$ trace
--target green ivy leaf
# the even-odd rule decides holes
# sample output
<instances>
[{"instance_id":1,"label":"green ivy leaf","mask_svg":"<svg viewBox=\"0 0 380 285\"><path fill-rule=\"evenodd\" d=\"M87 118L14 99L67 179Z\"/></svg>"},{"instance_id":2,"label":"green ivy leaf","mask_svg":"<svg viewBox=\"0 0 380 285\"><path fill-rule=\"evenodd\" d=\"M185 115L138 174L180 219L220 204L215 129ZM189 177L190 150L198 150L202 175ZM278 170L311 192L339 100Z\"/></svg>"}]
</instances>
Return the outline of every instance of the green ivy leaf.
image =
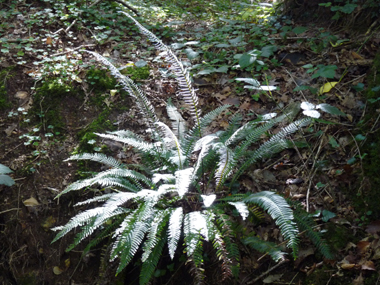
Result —
<instances>
[{"instance_id":1,"label":"green ivy leaf","mask_svg":"<svg viewBox=\"0 0 380 285\"><path fill-rule=\"evenodd\" d=\"M197 56L198 58L199 53L190 48L186 48L185 51L185 52L187 56L190 60L195 59Z\"/></svg>"},{"instance_id":2,"label":"green ivy leaf","mask_svg":"<svg viewBox=\"0 0 380 285\"><path fill-rule=\"evenodd\" d=\"M322 221L326 222L332 218L333 218L337 215L336 214L327 210L323 210L322 213Z\"/></svg>"},{"instance_id":3,"label":"green ivy leaf","mask_svg":"<svg viewBox=\"0 0 380 285\"><path fill-rule=\"evenodd\" d=\"M297 35L302 33L306 31L307 29L307 27L297 26L299 27L295 27L292 31L296 34L297 34Z\"/></svg>"},{"instance_id":4,"label":"green ivy leaf","mask_svg":"<svg viewBox=\"0 0 380 285\"><path fill-rule=\"evenodd\" d=\"M336 65L327 65L329 66L318 65L317 68L318 68L317 70L312 76L313 79L319 77L330 78L334 78L335 74L335 69L336 71L337 67Z\"/></svg>"},{"instance_id":5,"label":"green ivy leaf","mask_svg":"<svg viewBox=\"0 0 380 285\"><path fill-rule=\"evenodd\" d=\"M261 56L265 57L269 57L272 56L277 49L277 47L273 45L269 45L264 47L261 49Z\"/></svg>"},{"instance_id":6,"label":"green ivy leaf","mask_svg":"<svg viewBox=\"0 0 380 285\"><path fill-rule=\"evenodd\" d=\"M255 62L256 59L257 58L250 55L245 53L245 54L242 55L239 60L239 64L241 68L243 68L247 67L251 65Z\"/></svg>"}]
</instances>

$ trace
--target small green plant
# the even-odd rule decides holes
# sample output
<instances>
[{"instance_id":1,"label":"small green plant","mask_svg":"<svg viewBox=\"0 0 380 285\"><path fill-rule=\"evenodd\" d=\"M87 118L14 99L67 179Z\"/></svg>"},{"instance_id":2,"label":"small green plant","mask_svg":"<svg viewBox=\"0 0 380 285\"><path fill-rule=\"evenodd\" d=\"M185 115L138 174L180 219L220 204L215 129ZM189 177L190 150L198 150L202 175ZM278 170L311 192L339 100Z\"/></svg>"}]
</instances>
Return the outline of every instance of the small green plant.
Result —
<instances>
[{"instance_id":1,"label":"small green plant","mask_svg":"<svg viewBox=\"0 0 380 285\"><path fill-rule=\"evenodd\" d=\"M2 164L0 164L0 185L3 185L10 186L14 185L15 181L8 175L6 174L12 173L12 170L10 169L6 166Z\"/></svg>"},{"instance_id":2,"label":"small green plant","mask_svg":"<svg viewBox=\"0 0 380 285\"><path fill-rule=\"evenodd\" d=\"M112 157L99 153L84 153L71 156L68 160L88 160L105 164L107 169L96 174L92 177L77 181L67 187L57 197L69 192L92 187L97 183L105 193L76 204L78 206L93 203L103 203L73 217L67 224L53 229L59 231L53 242L61 238L77 227L81 228L68 250L73 248L96 231L101 230L89 243L84 252L108 237L112 237L110 261L118 260L117 273L121 272L138 253L142 252L142 265L139 284L147 284L153 275L166 245L171 259L178 258L178 249L183 242L182 251L186 253L188 261L193 267L194 277L198 283L204 279L204 243L211 243L222 264L223 280L236 276L239 263L239 250L233 225L236 211L244 220L250 215L250 205L261 207L272 217L295 256L298 248L298 231L292 210L283 197L271 191L264 191L256 193L245 193L240 191L239 179L244 172L255 163L294 145L287 137L310 124L318 111L314 110L313 116L295 119L301 109L299 104L290 105L281 116L273 113L258 118L241 126L242 115L233 115L227 130L208 134L207 128L217 116L230 106L224 105L202 116L197 97L188 72L170 48L128 14L123 14L133 20L141 32L153 43L170 65L170 71L179 84L179 96L184 101L193 123L186 123L181 114L170 100L167 104L167 112L172 128L160 120L146 95L129 77L122 75L116 67L101 55L89 51L102 65L107 67L123 88L135 101L147 125L150 138L146 140L130 131L117 131L104 134L96 133L99 137L124 143L134 148L141 158L141 165L126 165ZM260 239L252 232L250 236L255 239L256 249L268 253L276 261L283 259L286 253L280 250L267 250L273 245ZM256 148L252 148L274 125L288 121L287 125ZM318 105L321 110L330 111Z\"/></svg>"}]
</instances>

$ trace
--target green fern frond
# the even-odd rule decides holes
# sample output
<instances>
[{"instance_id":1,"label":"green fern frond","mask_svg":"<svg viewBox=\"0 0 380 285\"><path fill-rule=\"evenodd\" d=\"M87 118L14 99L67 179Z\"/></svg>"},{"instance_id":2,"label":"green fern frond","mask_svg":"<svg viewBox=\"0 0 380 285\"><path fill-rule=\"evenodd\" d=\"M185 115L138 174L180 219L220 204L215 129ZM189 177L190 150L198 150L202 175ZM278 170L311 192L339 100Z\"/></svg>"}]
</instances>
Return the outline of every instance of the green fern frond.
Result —
<instances>
[{"instance_id":1,"label":"green fern frond","mask_svg":"<svg viewBox=\"0 0 380 285\"><path fill-rule=\"evenodd\" d=\"M199 127L198 125L189 130L182 141L181 140L181 145L183 150L184 156L189 160L193 151L194 146L197 141L203 136L201 135L204 131L213 121L217 116L230 107L230 105L223 105L210 112L203 116L200 120Z\"/></svg>"},{"instance_id":2,"label":"green fern frond","mask_svg":"<svg viewBox=\"0 0 380 285\"><path fill-rule=\"evenodd\" d=\"M223 183L227 178L231 172L232 170L232 166L234 159L234 155L233 151L228 148L222 143L217 143L219 144L214 145L214 148L219 155L218 167L215 174L216 184L216 192L223 184Z\"/></svg>"},{"instance_id":3,"label":"green fern frond","mask_svg":"<svg viewBox=\"0 0 380 285\"><path fill-rule=\"evenodd\" d=\"M232 180L232 185L247 168L261 159L269 157L289 147L289 142L283 138L295 132L301 128L308 125L312 122L312 118L303 118L292 123L285 127L278 133L262 145L251 154L245 158L243 165L239 167ZM235 150L235 155L236 159L235 164L237 164L237 159L244 156L247 152L240 147Z\"/></svg>"},{"instance_id":4,"label":"green fern frond","mask_svg":"<svg viewBox=\"0 0 380 285\"><path fill-rule=\"evenodd\" d=\"M154 248L155 248L158 242L163 238L162 235L165 229L169 219L170 209L165 209L167 210L158 210L150 226L149 233L143 247L143 251L142 260L143 263L149 259L150 257Z\"/></svg>"},{"instance_id":5,"label":"green fern frond","mask_svg":"<svg viewBox=\"0 0 380 285\"><path fill-rule=\"evenodd\" d=\"M101 227L109 221L111 221L113 217L123 214L127 213L129 211L128 210L121 208L107 208L101 207L103 208L103 212L98 215L97 216L90 219L89 220L89 221L85 226L81 227L81 232L77 234L77 235L74 240L73 244L70 245L66 250L66 251L70 251L86 238L93 234L95 230Z\"/></svg>"},{"instance_id":6,"label":"green fern frond","mask_svg":"<svg viewBox=\"0 0 380 285\"><path fill-rule=\"evenodd\" d=\"M164 246L166 242L166 237L161 237L163 238L160 238L155 246L149 256L142 265L140 276L139 284L143 285L148 283L150 279L151 279L159 261L161 257Z\"/></svg>"},{"instance_id":7,"label":"green fern frond","mask_svg":"<svg viewBox=\"0 0 380 285\"><path fill-rule=\"evenodd\" d=\"M316 222L313 220L309 213L300 209L299 207L296 207L294 213L294 219L301 232L305 232L306 236L310 239L317 248L320 253L327 259L333 259L335 258L331 251L329 246L328 245L323 239L321 233L315 231L315 227L317 226Z\"/></svg>"},{"instance_id":8,"label":"green fern frond","mask_svg":"<svg viewBox=\"0 0 380 285\"><path fill-rule=\"evenodd\" d=\"M172 210L170 217L168 229L168 244L169 254L172 260L174 257L175 251L176 251L181 234L182 230L183 215L183 211L182 207L179 207Z\"/></svg>"},{"instance_id":9,"label":"green fern frond","mask_svg":"<svg viewBox=\"0 0 380 285\"><path fill-rule=\"evenodd\" d=\"M95 220L96 216L102 213L105 210L101 207L97 207L99 208L90 209L77 215L70 219L70 221L64 226L59 226L51 229L55 231L59 230L60 231L53 240L52 243L56 241L64 236L73 229L84 225L90 222Z\"/></svg>"},{"instance_id":10,"label":"green fern frond","mask_svg":"<svg viewBox=\"0 0 380 285\"><path fill-rule=\"evenodd\" d=\"M134 256L139 248L147 232L156 212L154 208L148 203L143 203L145 204L140 204L139 208L126 218L120 226L115 232L114 236L116 240L113 245L111 252L111 260L113 260L117 257L119 257L119 265L117 271L119 273L127 266Z\"/></svg>"},{"instance_id":11,"label":"green fern frond","mask_svg":"<svg viewBox=\"0 0 380 285\"><path fill-rule=\"evenodd\" d=\"M243 221L244 220L248 217L249 213L249 211L247 205L243 202L228 202L228 204L233 205L242 217Z\"/></svg>"},{"instance_id":12,"label":"green fern frond","mask_svg":"<svg viewBox=\"0 0 380 285\"><path fill-rule=\"evenodd\" d=\"M298 239L298 235L299 231L294 221L293 212L288 204L284 198L278 195L273 192L267 191L263 191L258 193L252 194L242 200L246 203L252 203L257 205L264 209L275 221L276 225L278 225L284 238L288 241L288 247L292 248L294 257L297 253Z\"/></svg>"},{"instance_id":13,"label":"green fern frond","mask_svg":"<svg viewBox=\"0 0 380 285\"><path fill-rule=\"evenodd\" d=\"M189 72L183 66L171 49L167 46L159 39L152 33L144 27L136 20L128 14L124 12L121 12L133 21L139 29L141 33L148 37L149 40L155 43L155 48L163 52L166 60L170 65L170 69L174 74L179 86L179 94L182 98L189 109L191 115L194 121L199 128L200 124L200 117L201 113L198 107L198 98L192 85Z\"/></svg>"},{"instance_id":14,"label":"green fern frond","mask_svg":"<svg viewBox=\"0 0 380 285\"><path fill-rule=\"evenodd\" d=\"M101 153L93 153L95 154L89 153L81 153L83 154L79 154L71 156L65 160L63 161L76 160L88 160L101 163L110 167L115 168L120 168L122 165L118 160L114 159L114 158Z\"/></svg>"},{"instance_id":15,"label":"green fern frond","mask_svg":"<svg viewBox=\"0 0 380 285\"><path fill-rule=\"evenodd\" d=\"M275 243L266 241L254 236L252 236L243 240L243 244L251 246L254 249L262 253L266 253L270 255L273 260L277 262L285 259L285 255L286 253L281 251L281 250Z\"/></svg>"}]
</instances>

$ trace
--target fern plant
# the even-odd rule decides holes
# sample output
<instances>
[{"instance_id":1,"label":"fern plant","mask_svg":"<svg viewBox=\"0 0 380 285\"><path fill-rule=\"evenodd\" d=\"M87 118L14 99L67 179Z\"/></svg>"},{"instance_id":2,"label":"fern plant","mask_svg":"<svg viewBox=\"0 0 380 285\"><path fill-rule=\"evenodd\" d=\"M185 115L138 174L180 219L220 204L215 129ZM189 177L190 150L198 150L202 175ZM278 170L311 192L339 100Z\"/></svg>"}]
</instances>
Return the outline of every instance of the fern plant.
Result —
<instances>
[{"instance_id":1,"label":"fern plant","mask_svg":"<svg viewBox=\"0 0 380 285\"><path fill-rule=\"evenodd\" d=\"M173 260L182 242L189 261L193 264L194 276L200 284L204 278L203 263L203 243L210 243L221 261L224 279L230 278L239 266L239 251L232 225L232 210L236 209L244 220L250 214L249 205L259 206L273 218L294 255L297 253L298 231L291 209L284 198L269 190L256 193L239 193L236 182L248 167L264 158L267 158L292 145L287 138L301 128L310 124L314 120L309 117L295 119L300 109L300 105L294 105L286 109L282 115L270 114L240 126L243 117L237 114L231 118L230 125L226 130L211 134L207 132L207 128L217 116L230 106L224 105L202 116L198 104L198 98L192 85L189 73L171 49L127 13L121 12L131 19L139 29L155 46L170 65L170 69L178 83L178 95L185 103L192 119L192 123L187 123L170 100L167 104L167 113L171 123L171 128L157 117L153 106L142 90L129 78L121 74L117 68L105 58L97 53L89 51L101 64L109 69L129 95L133 97L144 119L151 137L143 138L130 131L119 131L96 135L102 138L118 141L133 147L142 157L142 166L137 171L135 166L124 164L109 156L99 153L92 154L88 153L73 155L67 160L88 160L98 162L108 167L92 177L74 182L61 192L57 197L69 192L89 188L97 184L108 193L75 204L76 206L97 203L94 207L76 215L66 225L53 228L59 231L53 242L61 238L74 229L80 228L69 251L96 231L97 233L90 241L85 252L105 238L112 236L111 261L117 260L118 264L117 273L121 272L130 262L135 255L141 254L142 266L140 277L140 284L147 284L152 276L166 245L170 256ZM288 124L279 131L255 149L251 148L275 125L286 120ZM271 251L264 247L276 261L284 258L284 252ZM257 238L256 242L259 246L262 241Z\"/></svg>"}]
</instances>

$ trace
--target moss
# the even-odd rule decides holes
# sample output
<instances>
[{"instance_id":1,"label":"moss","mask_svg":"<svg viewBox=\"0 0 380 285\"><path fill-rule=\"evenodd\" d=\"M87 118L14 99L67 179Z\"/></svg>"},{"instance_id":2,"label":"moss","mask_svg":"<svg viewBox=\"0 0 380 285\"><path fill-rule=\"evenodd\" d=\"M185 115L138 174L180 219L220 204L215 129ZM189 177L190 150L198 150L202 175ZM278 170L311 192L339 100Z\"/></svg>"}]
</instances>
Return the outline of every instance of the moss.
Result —
<instances>
[{"instance_id":1,"label":"moss","mask_svg":"<svg viewBox=\"0 0 380 285\"><path fill-rule=\"evenodd\" d=\"M133 80L136 81L141 80L145 80L149 77L150 73L150 69L148 66L142 67L138 67L132 66L126 68L121 71L122 74L127 75Z\"/></svg>"},{"instance_id":2,"label":"moss","mask_svg":"<svg viewBox=\"0 0 380 285\"><path fill-rule=\"evenodd\" d=\"M12 72L13 68L14 67L8 67L10 68L6 68L0 71L0 110L4 110L11 107L12 105L9 99L9 95L7 91L7 87L6 85L7 79L13 76Z\"/></svg>"},{"instance_id":3,"label":"moss","mask_svg":"<svg viewBox=\"0 0 380 285\"><path fill-rule=\"evenodd\" d=\"M42 85L36 89L36 92L34 96L34 105L29 113L34 116L39 121L41 125L50 125L54 126L54 130L62 132L65 126L64 120L60 111L60 108L63 107L64 101L71 97L77 97L81 92L74 87L63 83L57 78L49 78L44 81Z\"/></svg>"},{"instance_id":4,"label":"moss","mask_svg":"<svg viewBox=\"0 0 380 285\"><path fill-rule=\"evenodd\" d=\"M89 152L91 153L94 152L94 147L93 145L89 143L89 141L94 140L95 140L99 137L94 134L94 132L98 132L111 131L116 129L116 127L112 124L110 120L109 119L110 111L107 107L107 109L101 112L99 116L84 129L79 132L78 131L79 146L76 153Z\"/></svg>"}]
</instances>

